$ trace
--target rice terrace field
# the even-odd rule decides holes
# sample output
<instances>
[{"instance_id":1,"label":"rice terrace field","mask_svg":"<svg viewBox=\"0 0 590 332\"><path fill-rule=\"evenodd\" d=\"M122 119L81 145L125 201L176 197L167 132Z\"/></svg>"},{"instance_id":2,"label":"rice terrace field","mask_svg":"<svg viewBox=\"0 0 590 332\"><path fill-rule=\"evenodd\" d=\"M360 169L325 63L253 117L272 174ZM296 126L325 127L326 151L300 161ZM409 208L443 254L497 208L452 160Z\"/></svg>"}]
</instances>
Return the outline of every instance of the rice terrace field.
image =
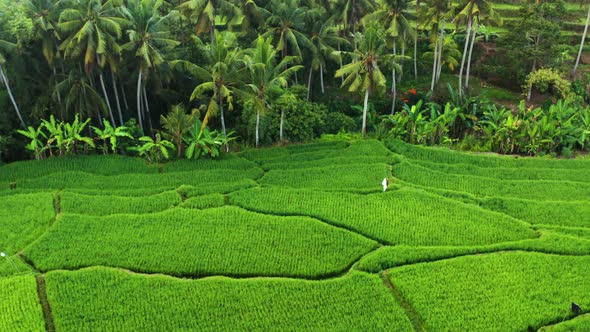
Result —
<instances>
[{"instance_id":1,"label":"rice terrace field","mask_svg":"<svg viewBox=\"0 0 590 332\"><path fill-rule=\"evenodd\" d=\"M333 141L250 150L216 160L176 161L152 167L140 159L117 156L84 156L12 163L0 167L0 331L303 331L590 331L590 159L553 159L460 153L442 148L419 147L391 139L383 143L375 140ZM385 177L390 181L386 192L380 184Z\"/></svg>"}]
</instances>

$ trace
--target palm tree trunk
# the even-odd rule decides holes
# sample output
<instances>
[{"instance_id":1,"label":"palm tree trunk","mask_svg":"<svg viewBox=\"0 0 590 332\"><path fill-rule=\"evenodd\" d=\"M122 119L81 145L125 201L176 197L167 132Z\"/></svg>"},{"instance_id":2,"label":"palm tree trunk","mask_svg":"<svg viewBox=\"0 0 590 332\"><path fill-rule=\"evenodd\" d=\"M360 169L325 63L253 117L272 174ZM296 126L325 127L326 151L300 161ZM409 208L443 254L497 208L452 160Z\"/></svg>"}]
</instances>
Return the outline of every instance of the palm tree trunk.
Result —
<instances>
[{"instance_id":1,"label":"palm tree trunk","mask_svg":"<svg viewBox=\"0 0 590 332\"><path fill-rule=\"evenodd\" d=\"M312 79L312 75L313 69L310 65L310 68L308 82L308 86L307 97L307 101L309 101L310 97L311 85Z\"/></svg>"},{"instance_id":2,"label":"palm tree trunk","mask_svg":"<svg viewBox=\"0 0 590 332\"><path fill-rule=\"evenodd\" d=\"M280 124L280 141L283 141L283 137L284 123L284 109L281 109Z\"/></svg>"},{"instance_id":3,"label":"palm tree trunk","mask_svg":"<svg viewBox=\"0 0 590 332\"><path fill-rule=\"evenodd\" d=\"M226 128L224 115L223 100L221 96L219 94L218 97L218 103L220 111L220 117L222 129L223 134L224 138L227 138ZM226 152L229 152L229 147L226 143Z\"/></svg>"},{"instance_id":4,"label":"palm tree trunk","mask_svg":"<svg viewBox=\"0 0 590 332\"><path fill-rule=\"evenodd\" d=\"M402 59L400 63L401 70L399 76L397 77L398 83L402 81L401 80L403 75L403 57L405 56L406 42L406 33L404 30L403 37L401 47L401 53Z\"/></svg>"},{"instance_id":5,"label":"palm tree trunk","mask_svg":"<svg viewBox=\"0 0 590 332\"><path fill-rule=\"evenodd\" d=\"M101 84L101 86L109 112L110 119L114 126L116 127L116 123L113 114L109 99L104 82L103 76L101 72L99 75L99 79Z\"/></svg>"},{"instance_id":6,"label":"palm tree trunk","mask_svg":"<svg viewBox=\"0 0 590 332\"><path fill-rule=\"evenodd\" d=\"M393 43L393 47L392 74L392 91L391 89L392 95L392 101L391 114L393 115L395 111L396 95L397 92L396 87L396 73L395 66L396 46L396 41L394 37Z\"/></svg>"},{"instance_id":7,"label":"palm tree trunk","mask_svg":"<svg viewBox=\"0 0 590 332\"><path fill-rule=\"evenodd\" d=\"M583 34L580 46L575 64L572 73L572 78L575 78L577 68L579 64L585 41L587 35L588 27L590 23L590 6L589 4L587 17Z\"/></svg>"},{"instance_id":8,"label":"palm tree trunk","mask_svg":"<svg viewBox=\"0 0 590 332\"><path fill-rule=\"evenodd\" d=\"M119 81L120 89L121 87L122 94L124 105L126 110L129 110L129 106L128 106L126 94L124 86L122 82L123 81Z\"/></svg>"},{"instance_id":9,"label":"palm tree trunk","mask_svg":"<svg viewBox=\"0 0 590 332\"><path fill-rule=\"evenodd\" d=\"M440 33L440 38L438 54L438 62L437 66L436 85L439 82L442 69L442 58L444 42L445 38L444 33L445 35L445 30L446 20L442 19L442 27Z\"/></svg>"},{"instance_id":10,"label":"palm tree trunk","mask_svg":"<svg viewBox=\"0 0 590 332\"><path fill-rule=\"evenodd\" d=\"M148 120L149 127L151 133L153 130L153 128L150 113L149 105L148 101L147 96L145 85L144 84L142 88L143 90L143 97L145 105L146 114L145 114Z\"/></svg>"},{"instance_id":11,"label":"palm tree trunk","mask_svg":"<svg viewBox=\"0 0 590 332\"><path fill-rule=\"evenodd\" d=\"M56 90L57 94L58 104L61 105L61 94L59 90ZM55 80L57 75L55 66L53 64L52 68L54 79Z\"/></svg>"},{"instance_id":12,"label":"palm tree trunk","mask_svg":"<svg viewBox=\"0 0 590 332\"><path fill-rule=\"evenodd\" d=\"M342 69L343 65L343 61L341 51L340 41L338 41L338 47L339 57L340 69ZM344 76L341 77L342 85L344 82Z\"/></svg>"},{"instance_id":13,"label":"palm tree trunk","mask_svg":"<svg viewBox=\"0 0 590 332\"><path fill-rule=\"evenodd\" d=\"M418 77L417 72L417 51L418 33L418 19L416 19L415 26L414 48L414 73L415 79L416 81Z\"/></svg>"},{"instance_id":14,"label":"palm tree trunk","mask_svg":"<svg viewBox=\"0 0 590 332\"><path fill-rule=\"evenodd\" d=\"M323 65L320 60L320 73L321 89L323 95L325 92L324 84L323 69Z\"/></svg>"},{"instance_id":15,"label":"palm tree trunk","mask_svg":"<svg viewBox=\"0 0 590 332\"><path fill-rule=\"evenodd\" d=\"M435 41L434 51L433 62L432 76L431 83L431 87L430 91L434 91L435 81L438 68L437 66L438 62L438 48L439 42L438 37Z\"/></svg>"},{"instance_id":16,"label":"palm tree trunk","mask_svg":"<svg viewBox=\"0 0 590 332\"><path fill-rule=\"evenodd\" d=\"M258 147L259 143L259 135L260 117L260 112L261 111L257 110L256 124L255 135L255 146Z\"/></svg>"},{"instance_id":17,"label":"palm tree trunk","mask_svg":"<svg viewBox=\"0 0 590 332\"><path fill-rule=\"evenodd\" d=\"M467 62L466 77L465 84L465 88L468 92L469 90L469 84L470 70L471 60L473 49L475 43L475 39L477 34L478 27L478 23L475 23L472 33L472 36L470 48Z\"/></svg>"},{"instance_id":18,"label":"palm tree trunk","mask_svg":"<svg viewBox=\"0 0 590 332\"><path fill-rule=\"evenodd\" d=\"M24 129L26 130L26 125L21 115L20 111L13 95L10 87L9 82L3 70L3 68L1 64L0 67L0 74L2 81L3 81L9 95L9 97L13 105L23 128Z\"/></svg>"},{"instance_id":19,"label":"palm tree trunk","mask_svg":"<svg viewBox=\"0 0 590 332\"><path fill-rule=\"evenodd\" d=\"M137 113L138 119L137 119L141 129L144 131L143 123L141 113L142 115L142 108L141 93L142 89L141 88L142 72L140 69L137 82Z\"/></svg>"},{"instance_id":20,"label":"palm tree trunk","mask_svg":"<svg viewBox=\"0 0 590 332\"><path fill-rule=\"evenodd\" d=\"M366 130L367 118L368 104L369 92L369 88L367 88L365 94L363 111L362 126L362 136L363 138L366 137Z\"/></svg>"},{"instance_id":21,"label":"palm tree trunk","mask_svg":"<svg viewBox=\"0 0 590 332\"><path fill-rule=\"evenodd\" d=\"M120 123L121 126L125 125L124 124L121 107L119 97L116 83L115 76L113 72L111 72L111 77L112 85L115 95L116 103L119 117Z\"/></svg>"},{"instance_id":22,"label":"palm tree trunk","mask_svg":"<svg viewBox=\"0 0 590 332\"><path fill-rule=\"evenodd\" d=\"M470 16L468 19L464 49L462 56L461 64L460 67L459 80L458 93L460 97L464 94L462 94L463 88L462 83L462 79L464 67L469 44L472 25L472 19Z\"/></svg>"},{"instance_id":23,"label":"palm tree trunk","mask_svg":"<svg viewBox=\"0 0 590 332\"><path fill-rule=\"evenodd\" d=\"M527 93L527 101L530 101L532 94L532 85L530 85L528 90ZM539 44L540 44L540 35L537 35L535 42L535 50L537 49ZM533 62L531 73L535 72L537 63L537 62L536 58Z\"/></svg>"}]
</instances>

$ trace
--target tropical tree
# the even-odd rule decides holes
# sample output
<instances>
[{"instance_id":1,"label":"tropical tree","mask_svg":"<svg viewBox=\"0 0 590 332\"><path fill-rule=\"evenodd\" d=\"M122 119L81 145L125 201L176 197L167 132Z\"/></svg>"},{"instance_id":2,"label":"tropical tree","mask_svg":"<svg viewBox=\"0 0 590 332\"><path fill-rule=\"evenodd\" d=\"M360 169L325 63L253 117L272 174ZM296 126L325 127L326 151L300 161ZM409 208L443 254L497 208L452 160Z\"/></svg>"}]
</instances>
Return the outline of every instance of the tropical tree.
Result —
<instances>
[{"instance_id":1,"label":"tropical tree","mask_svg":"<svg viewBox=\"0 0 590 332\"><path fill-rule=\"evenodd\" d=\"M364 97L362 127L362 136L366 137L367 114L369 97L371 93L385 87L386 81L385 77L380 69L379 64L383 62L388 61L390 56L383 55L385 32L380 27L380 23L375 22L366 27L365 32L362 38L358 49L351 54L353 61L336 71L336 77L346 77L342 86L349 86L348 91L364 93ZM400 66L394 63L395 68Z\"/></svg>"},{"instance_id":2,"label":"tropical tree","mask_svg":"<svg viewBox=\"0 0 590 332\"><path fill-rule=\"evenodd\" d=\"M402 58L405 54L406 37L410 35L414 36L415 32L409 22L407 13L410 4L410 0L381 0L378 9L364 18L365 22L379 22L387 28L386 32L392 40L392 100L391 115L395 110L397 90L396 68L398 68L396 61L398 59L396 46L399 40L402 46ZM400 64L400 73L403 69Z\"/></svg>"},{"instance_id":3,"label":"tropical tree","mask_svg":"<svg viewBox=\"0 0 590 332\"><path fill-rule=\"evenodd\" d=\"M122 36L122 29L130 23L124 16L123 0L110 0L106 1L98 0L67 0L68 7L61 12L58 25L59 32L65 38L59 48L63 51L66 58L76 58L83 55L83 61L86 74L90 76L93 70L98 66L100 83L112 124L116 123L113 115L101 70L104 66L109 52L120 53L120 48L116 41Z\"/></svg>"},{"instance_id":4,"label":"tropical tree","mask_svg":"<svg viewBox=\"0 0 590 332\"><path fill-rule=\"evenodd\" d=\"M203 98L207 93L211 96L209 100L206 113L202 122L203 128L207 126L210 118L219 114L224 138L227 134L224 111L224 102L228 103L228 110L233 110L233 92L237 87L240 82L239 78L243 71L244 71L241 58L242 54L238 47L236 35L230 32L216 33L217 43L211 44L206 48L206 52L209 57L210 66L202 67L183 60L171 61L172 66L184 72L187 72L196 78L203 82L195 87L190 98L191 101Z\"/></svg>"},{"instance_id":5,"label":"tropical tree","mask_svg":"<svg viewBox=\"0 0 590 332\"><path fill-rule=\"evenodd\" d=\"M582 37L579 50L577 56L572 73L572 78L575 78L576 73L584 46L588 30L588 26L590 25L590 5L589 3L588 8L587 16L586 20ZM582 6L582 3L580 3L580 6ZM586 1L581 1L584 2Z\"/></svg>"},{"instance_id":6,"label":"tropical tree","mask_svg":"<svg viewBox=\"0 0 590 332\"><path fill-rule=\"evenodd\" d=\"M22 127L26 129L27 127L24 121L17 103L12 92L9 81L4 71L4 66L7 62L3 52L10 52L16 49L16 44L4 40L0 40L0 82L2 82L6 89L8 93L9 97L17 115L19 120Z\"/></svg>"},{"instance_id":7,"label":"tropical tree","mask_svg":"<svg viewBox=\"0 0 590 332\"><path fill-rule=\"evenodd\" d=\"M374 11L375 5L375 0L336 0L333 11L335 21L341 25L343 30L347 34L351 33L356 34L358 24L364 16ZM355 42L355 49L358 45Z\"/></svg>"},{"instance_id":8,"label":"tropical tree","mask_svg":"<svg viewBox=\"0 0 590 332\"><path fill-rule=\"evenodd\" d=\"M501 24L502 20L493 9L491 3L486 0L466 0L461 7L459 12L454 19L457 26L462 22L465 22L466 26L466 34L464 48L460 67L459 80L459 86L458 91L460 96L462 96L463 90L462 82L465 65L467 65L465 84L465 89L469 89L469 76L471 57L479 23L482 19L494 21Z\"/></svg>"},{"instance_id":9,"label":"tropical tree","mask_svg":"<svg viewBox=\"0 0 590 332\"><path fill-rule=\"evenodd\" d=\"M215 44L215 28L218 16L225 20L227 25L231 25L236 24L241 17L239 8L233 1L227 0L188 0L178 6L179 11L186 17L192 20L195 24L195 30L196 34L201 34L209 31L211 44ZM256 4L249 3L252 1L246 1L247 9L252 9L253 4L256 8Z\"/></svg>"},{"instance_id":10,"label":"tropical tree","mask_svg":"<svg viewBox=\"0 0 590 332\"><path fill-rule=\"evenodd\" d=\"M250 100L256 113L255 143L258 148L259 142L259 138L260 116L269 110L272 97L280 94L281 90L287 86L288 79L304 66L299 65L293 65L297 58L293 56L285 56L277 64L277 51L272 45L272 39L260 36L256 41L255 47L247 50L244 59L247 70L246 84L244 90L239 90L242 95Z\"/></svg>"},{"instance_id":11,"label":"tropical tree","mask_svg":"<svg viewBox=\"0 0 590 332\"><path fill-rule=\"evenodd\" d=\"M300 4L300 0L271 0L269 5L271 14L266 20L267 30L262 36L264 38L275 38L277 50L281 51L283 59L290 54L300 57L302 56L301 47L310 49L313 47L308 37L302 32L305 22L305 16L308 9Z\"/></svg>"},{"instance_id":12,"label":"tropical tree","mask_svg":"<svg viewBox=\"0 0 590 332\"><path fill-rule=\"evenodd\" d=\"M183 156L182 155L184 148L183 140L184 136L194 123L195 113L191 114L187 114L185 108L182 104L174 105L166 116L161 115L161 120L164 138L168 139L176 145L177 157Z\"/></svg>"},{"instance_id":13,"label":"tropical tree","mask_svg":"<svg viewBox=\"0 0 590 332\"><path fill-rule=\"evenodd\" d=\"M430 0L427 4L428 8L422 18L422 27L431 31L431 42L434 42L433 53L433 66L431 84L431 91L433 91L435 86L438 82L438 80L442 66L442 54L446 39L445 36L445 28L449 13L449 0Z\"/></svg>"},{"instance_id":14,"label":"tropical tree","mask_svg":"<svg viewBox=\"0 0 590 332\"><path fill-rule=\"evenodd\" d=\"M95 117L101 120L103 112L105 112L107 108L104 101L92 85L91 79L80 70L72 69L68 75L62 81L57 83L54 93L55 95L60 94L65 96L65 111L80 115L82 119Z\"/></svg>"},{"instance_id":15,"label":"tropical tree","mask_svg":"<svg viewBox=\"0 0 590 332\"><path fill-rule=\"evenodd\" d=\"M309 100L312 80L312 72L315 70L319 70L322 95L325 91L324 76L324 71L328 60L339 60L340 54L335 52L342 45L348 45L349 43L347 39L341 37L339 31L339 27L335 25L332 19L323 17L322 15L311 15L311 22L309 22L309 26L311 26L310 35L310 40L313 47L310 51L310 55L311 59L309 76L308 81L308 89L307 100Z\"/></svg>"},{"instance_id":16,"label":"tropical tree","mask_svg":"<svg viewBox=\"0 0 590 332\"><path fill-rule=\"evenodd\" d=\"M164 0L139 0L129 3L129 10L132 16L132 25L128 32L129 40L126 44L122 45L122 49L126 51L133 52L138 64L137 92L136 93L138 122L143 131L144 127L143 123L146 115L150 124L149 107L145 83L150 73L155 71L159 66L165 63L165 55L166 51L178 45L179 42L171 38L166 23L167 16L160 16L160 7L164 4ZM144 107L141 106L143 101Z\"/></svg>"}]
</instances>

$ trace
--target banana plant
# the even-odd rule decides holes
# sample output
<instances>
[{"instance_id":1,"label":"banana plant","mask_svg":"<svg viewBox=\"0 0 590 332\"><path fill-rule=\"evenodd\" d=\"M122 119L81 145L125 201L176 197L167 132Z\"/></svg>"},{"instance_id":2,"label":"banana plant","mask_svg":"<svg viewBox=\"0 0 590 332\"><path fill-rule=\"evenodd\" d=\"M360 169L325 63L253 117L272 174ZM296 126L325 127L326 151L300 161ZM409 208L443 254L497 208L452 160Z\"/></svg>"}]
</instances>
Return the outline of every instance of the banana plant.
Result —
<instances>
[{"instance_id":1,"label":"banana plant","mask_svg":"<svg viewBox=\"0 0 590 332\"><path fill-rule=\"evenodd\" d=\"M26 149L32 151L34 154L36 159L38 160L44 157L44 153L46 148L44 140L48 139L46 135L43 131L43 127L42 125L35 129L31 126L28 126L26 131L24 130L17 130L17 132L31 140L26 146Z\"/></svg>"},{"instance_id":2,"label":"banana plant","mask_svg":"<svg viewBox=\"0 0 590 332\"><path fill-rule=\"evenodd\" d=\"M66 155L73 154L77 152L78 145L82 143L85 148L89 146L93 148L95 147L93 140L89 137L84 136L81 134L90 121L90 118L83 122L80 121L78 113L76 115L74 120L71 124L66 122L63 126L64 140Z\"/></svg>"},{"instance_id":3,"label":"banana plant","mask_svg":"<svg viewBox=\"0 0 590 332\"><path fill-rule=\"evenodd\" d=\"M103 146L99 148L102 150L105 155L109 152L109 143L110 145L110 149L113 154L115 153L118 147L118 139L125 137L132 139L134 138L129 132L127 127L121 126L114 129L108 120L104 120L104 129L96 128L98 127L91 126L97 136L97 138L103 141Z\"/></svg>"},{"instance_id":4,"label":"banana plant","mask_svg":"<svg viewBox=\"0 0 590 332\"><path fill-rule=\"evenodd\" d=\"M236 137L232 137L233 132L229 132L226 136L216 131L211 131L206 127L203 128L199 119L195 119L195 122L193 126L187 133L184 138L184 140L187 146L185 153L186 159L197 159L203 156L207 156L208 155L213 158L218 157L220 154L222 147L226 145Z\"/></svg>"},{"instance_id":5,"label":"banana plant","mask_svg":"<svg viewBox=\"0 0 590 332\"><path fill-rule=\"evenodd\" d=\"M142 146L134 148L129 148L132 150L136 150L140 156L144 157L151 163L160 163L162 160L170 158L169 150L173 150L175 147L173 143L167 140L161 138L161 134L157 133L154 138L147 136L140 137L138 140L145 143Z\"/></svg>"},{"instance_id":6,"label":"banana plant","mask_svg":"<svg viewBox=\"0 0 590 332\"><path fill-rule=\"evenodd\" d=\"M50 152L50 156L53 156L53 149L57 149L58 154L61 155L65 154L65 150L64 133L63 129L64 123L56 121L55 117L51 114L49 121L42 119L42 127L48 131L48 137L46 145L46 149Z\"/></svg>"}]
</instances>

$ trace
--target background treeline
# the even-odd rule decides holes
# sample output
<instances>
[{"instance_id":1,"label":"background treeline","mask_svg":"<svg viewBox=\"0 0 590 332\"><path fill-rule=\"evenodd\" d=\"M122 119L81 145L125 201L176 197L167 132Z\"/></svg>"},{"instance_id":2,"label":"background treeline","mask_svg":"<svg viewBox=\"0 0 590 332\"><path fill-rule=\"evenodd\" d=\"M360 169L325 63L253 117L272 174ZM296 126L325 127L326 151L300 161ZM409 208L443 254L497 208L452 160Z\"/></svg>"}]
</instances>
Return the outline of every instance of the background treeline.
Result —
<instances>
[{"instance_id":1,"label":"background treeline","mask_svg":"<svg viewBox=\"0 0 590 332\"><path fill-rule=\"evenodd\" d=\"M583 60L586 29L585 6L560 0L497 2L478 0L451 1L365 0L188 0L0 0L0 155L7 161L26 157L25 143L37 158L64 152L89 153L93 144L104 151L140 151L148 142L164 153L153 158L165 158L173 148L179 157L193 146L192 154L215 156L222 145L265 145L280 141L303 141L325 134L362 131L381 136L391 135L420 143L439 144L470 137L468 146L508 153L544 154L586 147L586 132L577 115L585 106L587 80ZM537 121L557 98L567 99L571 123L579 131L568 146L544 142L550 149L535 147L507 148L495 132L485 132L476 120L502 104L515 106L515 114ZM68 151L65 141L68 124L71 132L89 137L88 147ZM546 96L549 102L533 116L516 107L518 99L525 97L541 104ZM448 124L418 138L415 115L419 113L432 129L444 119ZM486 128L501 127L511 112L502 112L503 116L489 119ZM129 141L123 144L107 144L114 136ZM533 142L548 139L540 134L531 134ZM428 111L414 112L421 101ZM399 122L405 122L409 132L400 131ZM486 86L487 81L507 89ZM71 134L70 141L85 143ZM458 113L450 123L448 113Z\"/></svg>"}]
</instances>

